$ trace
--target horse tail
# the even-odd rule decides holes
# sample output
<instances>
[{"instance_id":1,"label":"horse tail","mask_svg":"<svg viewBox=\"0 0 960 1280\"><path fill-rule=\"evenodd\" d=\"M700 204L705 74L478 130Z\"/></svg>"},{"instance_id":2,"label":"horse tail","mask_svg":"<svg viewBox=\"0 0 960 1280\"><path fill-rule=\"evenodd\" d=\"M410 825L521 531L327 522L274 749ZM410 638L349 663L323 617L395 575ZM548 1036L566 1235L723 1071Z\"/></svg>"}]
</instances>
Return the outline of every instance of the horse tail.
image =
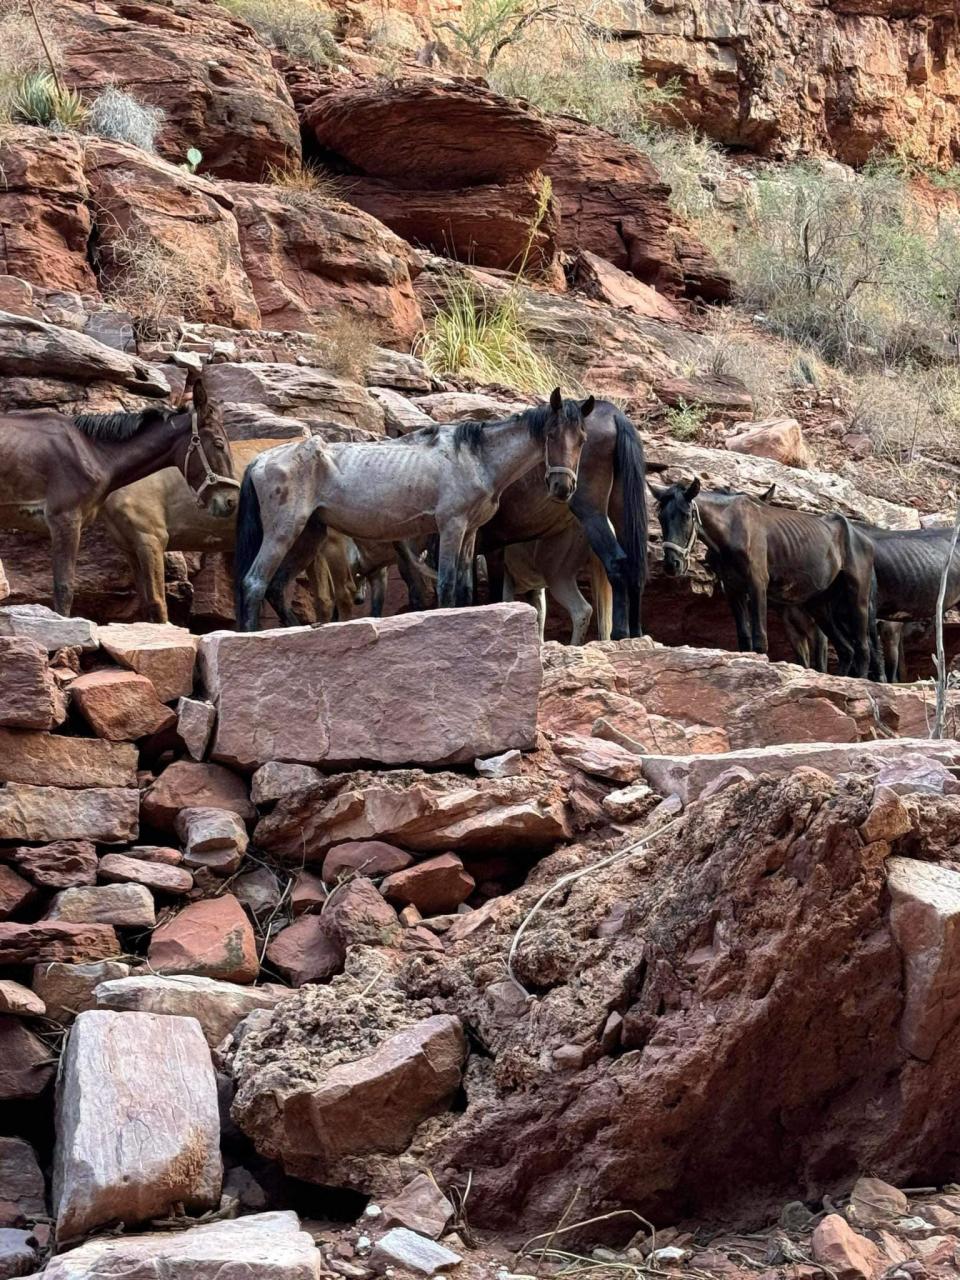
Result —
<instances>
[{"instance_id":1,"label":"horse tail","mask_svg":"<svg viewBox=\"0 0 960 1280\"><path fill-rule=\"evenodd\" d=\"M621 481L623 500L623 527L618 533L618 538L625 553L629 596L629 627L631 636L641 634L640 606L647 576L648 530L646 499L646 467L642 443L634 425L626 415L617 410L614 415L616 438L614 473Z\"/></svg>"},{"instance_id":2,"label":"horse tail","mask_svg":"<svg viewBox=\"0 0 960 1280\"><path fill-rule=\"evenodd\" d=\"M245 598L245 579L259 552L264 536L259 499L253 480L253 462L246 467L240 489L236 522L234 565L236 612L237 625L241 625L244 614Z\"/></svg>"}]
</instances>

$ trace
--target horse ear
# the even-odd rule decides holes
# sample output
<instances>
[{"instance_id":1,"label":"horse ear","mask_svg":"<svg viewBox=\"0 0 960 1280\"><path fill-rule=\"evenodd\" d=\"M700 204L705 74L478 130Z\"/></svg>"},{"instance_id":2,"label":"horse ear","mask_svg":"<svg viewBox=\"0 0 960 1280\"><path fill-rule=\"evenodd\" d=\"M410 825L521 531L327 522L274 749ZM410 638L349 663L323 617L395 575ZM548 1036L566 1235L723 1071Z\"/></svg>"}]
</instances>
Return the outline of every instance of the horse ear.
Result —
<instances>
[{"instance_id":1,"label":"horse ear","mask_svg":"<svg viewBox=\"0 0 960 1280\"><path fill-rule=\"evenodd\" d=\"M581 416L585 419L591 415L596 405L595 397L591 395L581 404Z\"/></svg>"},{"instance_id":2,"label":"horse ear","mask_svg":"<svg viewBox=\"0 0 960 1280\"><path fill-rule=\"evenodd\" d=\"M776 482L773 482L759 497L759 501L762 503L768 503L772 501L776 487Z\"/></svg>"},{"instance_id":3,"label":"horse ear","mask_svg":"<svg viewBox=\"0 0 960 1280\"><path fill-rule=\"evenodd\" d=\"M692 502L697 496L701 489L701 482L699 478L695 478L685 490L684 495L688 502Z\"/></svg>"},{"instance_id":4,"label":"horse ear","mask_svg":"<svg viewBox=\"0 0 960 1280\"><path fill-rule=\"evenodd\" d=\"M562 408L563 400L560 388L558 387L552 391L550 398L550 406L554 413L559 413Z\"/></svg>"},{"instance_id":5,"label":"horse ear","mask_svg":"<svg viewBox=\"0 0 960 1280\"><path fill-rule=\"evenodd\" d=\"M647 485L654 498L658 503L662 503L669 492L669 488L656 485L648 480Z\"/></svg>"}]
</instances>

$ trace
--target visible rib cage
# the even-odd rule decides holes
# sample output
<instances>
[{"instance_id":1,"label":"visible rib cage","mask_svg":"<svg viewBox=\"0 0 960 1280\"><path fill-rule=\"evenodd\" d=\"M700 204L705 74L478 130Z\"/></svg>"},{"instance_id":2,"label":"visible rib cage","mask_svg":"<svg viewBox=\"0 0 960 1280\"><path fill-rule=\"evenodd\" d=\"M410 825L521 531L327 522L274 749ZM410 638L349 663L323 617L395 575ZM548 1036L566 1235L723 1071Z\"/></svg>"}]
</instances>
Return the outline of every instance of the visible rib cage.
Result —
<instances>
[{"instance_id":1,"label":"visible rib cage","mask_svg":"<svg viewBox=\"0 0 960 1280\"><path fill-rule=\"evenodd\" d=\"M878 587L878 610L880 618L925 620L935 616L941 578L952 538L952 529L889 531L866 526L860 526L874 545L876 574ZM948 584L945 607L949 609L960 601L960 553L955 553Z\"/></svg>"}]
</instances>

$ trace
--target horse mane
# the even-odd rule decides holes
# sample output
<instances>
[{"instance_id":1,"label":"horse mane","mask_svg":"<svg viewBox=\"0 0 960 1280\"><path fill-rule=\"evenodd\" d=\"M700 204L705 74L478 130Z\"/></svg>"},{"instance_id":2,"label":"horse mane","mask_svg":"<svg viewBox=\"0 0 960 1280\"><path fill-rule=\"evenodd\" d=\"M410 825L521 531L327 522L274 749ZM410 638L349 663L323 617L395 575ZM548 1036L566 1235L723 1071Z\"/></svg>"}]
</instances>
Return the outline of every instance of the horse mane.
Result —
<instances>
[{"instance_id":1,"label":"horse mane","mask_svg":"<svg viewBox=\"0 0 960 1280\"><path fill-rule=\"evenodd\" d=\"M73 425L84 434L93 439L114 442L126 441L147 427L159 421L165 421L175 415L174 410L153 407L133 412L125 412L121 411L101 414L84 414L73 417Z\"/></svg>"},{"instance_id":2,"label":"horse mane","mask_svg":"<svg viewBox=\"0 0 960 1280\"><path fill-rule=\"evenodd\" d=\"M459 450L463 445L475 454L479 454L482 450L485 439L485 433L488 428L501 426L521 422L525 424L532 439L536 441L543 441L549 424L553 415L549 404L543 404L498 420L491 421L465 420L455 425L453 439L455 448ZM562 413L564 417L570 418L575 413L579 413L579 406L576 401L564 401Z\"/></svg>"},{"instance_id":3,"label":"horse mane","mask_svg":"<svg viewBox=\"0 0 960 1280\"><path fill-rule=\"evenodd\" d=\"M461 447L466 447L471 453L478 455L482 452L485 436L485 422L467 419L457 423L454 429L453 440L455 450L459 451Z\"/></svg>"}]
</instances>

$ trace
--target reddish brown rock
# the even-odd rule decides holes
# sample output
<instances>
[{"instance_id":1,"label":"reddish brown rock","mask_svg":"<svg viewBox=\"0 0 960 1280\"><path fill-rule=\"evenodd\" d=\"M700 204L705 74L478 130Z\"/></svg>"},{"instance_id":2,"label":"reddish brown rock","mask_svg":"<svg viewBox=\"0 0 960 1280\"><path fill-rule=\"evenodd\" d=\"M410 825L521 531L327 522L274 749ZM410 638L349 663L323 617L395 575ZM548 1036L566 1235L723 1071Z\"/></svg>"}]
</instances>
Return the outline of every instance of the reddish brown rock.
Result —
<instances>
[{"instance_id":1,"label":"reddish brown rock","mask_svg":"<svg viewBox=\"0 0 960 1280\"><path fill-rule=\"evenodd\" d=\"M174 847L151 845L134 845L123 855L140 861L171 866L179 866L183 860L181 851Z\"/></svg>"},{"instance_id":2,"label":"reddish brown rock","mask_svg":"<svg viewBox=\"0 0 960 1280\"><path fill-rule=\"evenodd\" d=\"M281 165L300 149L296 115L279 73L274 69L269 48L246 24L223 6L188 0L173 11L159 0L147 0L131 11L117 0L91 7L85 0L56 0L47 7L47 17L62 47L65 79L89 97L108 83L120 83L140 100L164 109L166 120L158 143L162 154L175 163L182 162L191 146L203 149L203 170L218 176L262 180L270 163Z\"/></svg>"},{"instance_id":3,"label":"reddish brown rock","mask_svg":"<svg viewBox=\"0 0 960 1280\"><path fill-rule=\"evenodd\" d=\"M3 851L1 856L10 860L19 871L36 885L42 888L59 890L78 886L96 884L98 861L96 847L91 842L82 840L63 840L40 847L24 846Z\"/></svg>"},{"instance_id":4,"label":"reddish brown rock","mask_svg":"<svg viewBox=\"0 0 960 1280\"><path fill-rule=\"evenodd\" d=\"M13 1017L42 1017L47 1011L43 1000L31 990L12 980L0 980L0 1015L7 1015Z\"/></svg>"},{"instance_id":5,"label":"reddish brown rock","mask_svg":"<svg viewBox=\"0 0 960 1280\"><path fill-rule=\"evenodd\" d=\"M43 286L94 294L98 285L86 257L91 231L91 211L86 199L82 160L83 148L80 138L23 127L5 130L0 146L0 168L6 177L0 195L0 272Z\"/></svg>"},{"instance_id":6,"label":"reddish brown rock","mask_svg":"<svg viewBox=\"0 0 960 1280\"><path fill-rule=\"evenodd\" d=\"M134 788L90 788L70 790L56 787L39 787L18 783L0 784L0 841L60 841L74 836L103 843L126 843L138 836L139 794Z\"/></svg>"},{"instance_id":7,"label":"reddish brown rock","mask_svg":"<svg viewBox=\"0 0 960 1280\"><path fill-rule=\"evenodd\" d=\"M584 249L578 252L572 266L572 277L578 291L589 297L644 318L661 320L673 324L684 324L684 317L676 304L653 287L595 254Z\"/></svg>"},{"instance_id":8,"label":"reddish brown rock","mask_svg":"<svg viewBox=\"0 0 960 1280\"><path fill-rule=\"evenodd\" d=\"M565 735L556 739L553 746L560 759L585 773L612 781L624 783L636 781L641 775L642 767L636 753L612 741L606 741L600 738L587 738L576 735Z\"/></svg>"},{"instance_id":9,"label":"reddish brown rock","mask_svg":"<svg viewBox=\"0 0 960 1280\"><path fill-rule=\"evenodd\" d=\"M139 884L114 884L67 889L58 893L51 904L45 919L84 923L108 924L118 928L152 929L157 922L153 898L148 889Z\"/></svg>"},{"instance_id":10,"label":"reddish brown rock","mask_svg":"<svg viewBox=\"0 0 960 1280\"><path fill-rule=\"evenodd\" d=\"M14 916L36 896L36 887L16 873L12 868L0 864L0 921L8 920Z\"/></svg>"},{"instance_id":11,"label":"reddish brown rock","mask_svg":"<svg viewBox=\"0 0 960 1280\"><path fill-rule=\"evenodd\" d=\"M772 459L784 465L797 468L804 468L810 465L811 459L800 425L795 419L786 418L763 422L748 423L725 441L725 446L728 450Z\"/></svg>"},{"instance_id":12,"label":"reddish brown rock","mask_svg":"<svg viewBox=\"0 0 960 1280\"><path fill-rule=\"evenodd\" d=\"M114 929L110 926L99 924L80 924L43 920L33 924L0 923L0 965L34 965L46 961L81 962L97 960L120 954L121 948Z\"/></svg>"},{"instance_id":13,"label":"reddish brown rock","mask_svg":"<svg viewBox=\"0 0 960 1280\"><path fill-rule=\"evenodd\" d=\"M376 877L403 870L411 865L413 859L411 855L385 842L373 840L348 842L330 849L323 861L322 878L329 884L334 884L340 879L353 874L362 874L368 877Z\"/></svg>"},{"instance_id":14,"label":"reddish brown rock","mask_svg":"<svg viewBox=\"0 0 960 1280\"><path fill-rule=\"evenodd\" d=\"M252 363L219 363L206 366L201 379L204 392L222 406L228 436L233 440L280 437L285 427L289 437L300 437L311 426L328 438L336 427L344 427L339 439L366 439L384 434L383 412L365 388L349 378L339 376L321 368L280 363ZM265 432L264 419L269 421L269 431ZM226 612L232 617L233 603Z\"/></svg>"},{"instance_id":15,"label":"reddish brown rock","mask_svg":"<svg viewBox=\"0 0 960 1280\"><path fill-rule=\"evenodd\" d=\"M36 1097L42 1093L53 1077L55 1066L50 1047L16 1017L0 1016L0 1101L26 1100Z\"/></svg>"},{"instance_id":16,"label":"reddish brown rock","mask_svg":"<svg viewBox=\"0 0 960 1280\"><path fill-rule=\"evenodd\" d=\"M733 750L786 743L819 742L855 743L859 740L857 721L826 697L811 696L812 690L798 688L780 691L752 699L734 713L727 727L729 748Z\"/></svg>"},{"instance_id":17,"label":"reddish brown rock","mask_svg":"<svg viewBox=\"0 0 960 1280\"><path fill-rule=\"evenodd\" d=\"M239 1022L255 1009L272 1009L282 997L282 990L273 985L269 990L262 987L242 987L233 983L219 982L209 978L181 974L167 977L146 974L105 981L96 988L95 997L98 1008L196 1018L210 1047L214 1049L233 1031Z\"/></svg>"},{"instance_id":18,"label":"reddish brown rock","mask_svg":"<svg viewBox=\"0 0 960 1280\"><path fill-rule=\"evenodd\" d=\"M444 189L500 181L539 169L557 144L553 127L537 115L473 82L421 78L398 81L374 80L347 85L337 82L305 111L302 118L322 148L338 153L364 174L397 180L400 184Z\"/></svg>"},{"instance_id":19,"label":"reddish brown rock","mask_svg":"<svg viewBox=\"0 0 960 1280\"><path fill-rule=\"evenodd\" d=\"M168 624L138 622L130 624L114 623L99 629L98 637L101 647L119 664L150 679L161 702L168 703L190 694L193 689L195 657L198 639L186 629Z\"/></svg>"},{"instance_id":20,"label":"reddish brown rock","mask_svg":"<svg viewBox=\"0 0 960 1280\"><path fill-rule=\"evenodd\" d=\"M264 326L274 329L314 331L330 328L332 318L347 315L389 345L409 346L422 327L422 316L411 282L421 267L418 256L405 241L381 224L389 219L362 216L356 209L320 195L286 192L281 188L230 183L227 188L233 198L244 267L252 285ZM347 197L360 207L352 183Z\"/></svg>"},{"instance_id":21,"label":"reddish brown rock","mask_svg":"<svg viewBox=\"0 0 960 1280\"><path fill-rule=\"evenodd\" d=\"M249 983L255 979L259 968L254 933L246 915L234 895L226 894L216 898L200 900L185 908L153 933L147 958L153 971L159 974L185 973L227 981Z\"/></svg>"},{"instance_id":22,"label":"reddish brown rock","mask_svg":"<svg viewBox=\"0 0 960 1280\"><path fill-rule=\"evenodd\" d=\"M32 988L46 1003L48 1017L65 1025L71 1024L79 1012L96 1007L95 991L100 984L129 976L131 971L130 966L122 961L105 960L87 963L70 963L54 962L39 964L33 969Z\"/></svg>"},{"instance_id":23,"label":"reddish brown rock","mask_svg":"<svg viewBox=\"0 0 960 1280\"><path fill-rule=\"evenodd\" d=\"M816 1261L829 1267L840 1280L872 1280L885 1268L886 1263L878 1247L870 1240L854 1231L840 1214L830 1214L819 1223L813 1233L811 1248L813 1257Z\"/></svg>"},{"instance_id":24,"label":"reddish brown rock","mask_svg":"<svg viewBox=\"0 0 960 1280\"><path fill-rule=\"evenodd\" d=\"M161 702L151 681L132 672L102 670L80 676L70 684L71 700L97 735L115 742L133 741L172 726L176 719L175 713Z\"/></svg>"},{"instance_id":25,"label":"reddish brown rock","mask_svg":"<svg viewBox=\"0 0 960 1280\"><path fill-rule=\"evenodd\" d=\"M204 700L185 697L180 697L177 706L177 732L193 761L203 761L213 729L216 714L214 705Z\"/></svg>"},{"instance_id":26,"label":"reddish brown rock","mask_svg":"<svg viewBox=\"0 0 960 1280\"><path fill-rule=\"evenodd\" d=\"M328 891L322 878L304 870L295 880L290 897L291 912L295 917L307 914L320 914L328 897Z\"/></svg>"},{"instance_id":27,"label":"reddish brown rock","mask_svg":"<svg viewBox=\"0 0 960 1280\"><path fill-rule=\"evenodd\" d=\"M136 787L137 753L133 746L99 740L0 729L0 780L69 788L104 787Z\"/></svg>"},{"instance_id":28,"label":"reddish brown rock","mask_svg":"<svg viewBox=\"0 0 960 1280\"><path fill-rule=\"evenodd\" d=\"M422 914L429 916L454 911L458 905L467 899L475 887L474 879L466 872L460 859L450 853L414 865L407 869L390 875L382 882L381 891L386 898L399 903L415 905Z\"/></svg>"},{"instance_id":29,"label":"reddish brown rock","mask_svg":"<svg viewBox=\"0 0 960 1280\"><path fill-rule=\"evenodd\" d=\"M327 921L319 916L310 914L302 916L274 936L267 949L266 960L269 967L281 975L293 986L322 982L343 968L344 948Z\"/></svg>"},{"instance_id":30,"label":"reddish brown rock","mask_svg":"<svg viewBox=\"0 0 960 1280\"><path fill-rule=\"evenodd\" d=\"M504 604L411 614L377 620L363 619L328 627L247 634L218 632L201 640L201 665L208 693L218 706L218 722L211 754L218 759L242 766L278 759L331 766L366 760L387 764L434 764L462 762L507 749L533 747L536 730L536 703L541 673L535 615L526 605ZM304 685L297 675L306 666L323 674L317 685ZM433 656L428 676L421 660L425 650Z\"/></svg>"},{"instance_id":31,"label":"reddish brown rock","mask_svg":"<svg viewBox=\"0 0 960 1280\"><path fill-rule=\"evenodd\" d=\"M18 1138L0 1137L0 1205L14 1205L22 1219L32 1219L46 1214L45 1188L43 1175L34 1152L28 1143ZM3 1223L9 1226L17 1225L16 1221Z\"/></svg>"},{"instance_id":32,"label":"reddish brown rock","mask_svg":"<svg viewBox=\"0 0 960 1280\"><path fill-rule=\"evenodd\" d=\"M131 884L142 885L156 893L178 896L190 892L194 884L193 876L188 870L169 864L132 857L122 854L106 854L100 860L98 870L99 879L106 883Z\"/></svg>"},{"instance_id":33,"label":"reddish brown rock","mask_svg":"<svg viewBox=\"0 0 960 1280\"><path fill-rule=\"evenodd\" d=\"M901 1039L908 1052L925 1061L932 1057L938 1044L960 1020L960 1000L957 975L960 968L960 872L951 868L903 857L894 857L887 862L887 881L891 896L890 927L904 958L905 1003L901 1028Z\"/></svg>"},{"instance_id":34,"label":"reddish brown rock","mask_svg":"<svg viewBox=\"0 0 960 1280\"><path fill-rule=\"evenodd\" d=\"M15 637L0 637L0 725L12 728L48 731L61 723L65 716L65 702L50 672L45 650L33 640Z\"/></svg>"},{"instance_id":35,"label":"reddish brown rock","mask_svg":"<svg viewBox=\"0 0 960 1280\"><path fill-rule=\"evenodd\" d=\"M363 877L358 877L332 891L323 919L344 948L354 944L387 945L399 935L399 921L393 908L387 904L371 881Z\"/></svg>"},{"instance_id":36,"label":"reddish brown rock","mask_svg":"<svg viewBox=\"0 0 960 1280\"><path fill-rule=\"evenodd\" d=\"M910 1203L906 1195L898 1189L879 1179L870 1177L859 1177L851 1193L850 1212L855 1222L868 1227L896 1218L909 1216Z\"/></svg>"},{"instance_id":37,"label":"reddish brown rock","mask_svg":"<svg viewBox=\"0 0 960 1280\"><path fill-rule=\"evenodd\" d=\"M227 810L236 814L246 822L255 818L255 811L249 800L247 786L242 778L221 765L177 760L164 771L143 795L142 809L144 820L163 831L174 833L177 814L184 808L210 808Z\"/></svg>"},{"instance_id":38,"label":"reddish brown rock","mask_svg":"<svg viewBox=\"0 0 960 1280\"><path fill-rule=\"evenodd\" d=\"M541 275L556 271L557 245L560 229L556 204L549 200L545 214L542 209L542 177L526 176L502 184L470 186L449 190L399 188L386 181L369 178L353 178L345 197L409 242L446 256L488 268L517 269L526 258L526 270Z\"/></svg>"}]
</instances>

